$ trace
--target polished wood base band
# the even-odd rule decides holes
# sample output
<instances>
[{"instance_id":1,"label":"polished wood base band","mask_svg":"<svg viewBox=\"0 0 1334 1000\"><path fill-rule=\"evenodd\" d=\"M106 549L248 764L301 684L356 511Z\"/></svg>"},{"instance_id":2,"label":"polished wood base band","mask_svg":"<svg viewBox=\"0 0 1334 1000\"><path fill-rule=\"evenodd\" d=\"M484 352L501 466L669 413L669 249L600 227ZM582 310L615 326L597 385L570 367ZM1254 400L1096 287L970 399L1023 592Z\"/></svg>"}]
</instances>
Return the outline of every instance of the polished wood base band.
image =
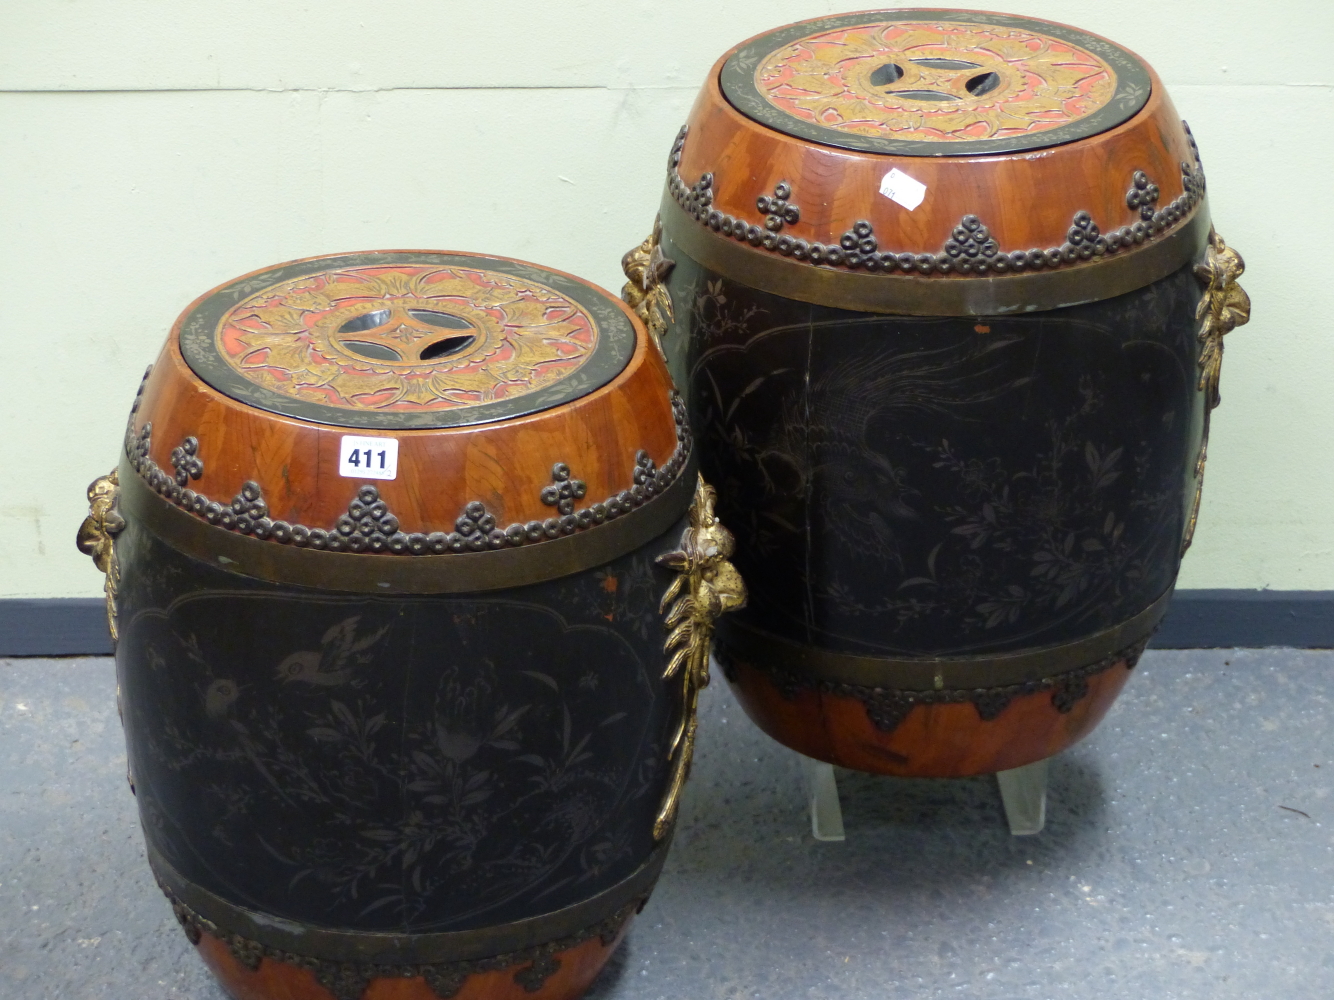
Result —
<instances>
[{"instance_id":1,"label":"polished wood base band","mask_svg":"<svg viewBox=\"0 0 1334 1000\"><path fill-rule=\"evenodd\" d=\"M890 717L877 720L874 705L850 692L814 684L787 690L770 672L737 656L727 665L726 677L750 718L771 737L806 756L855 770L908 777L959 777L1013 769L1059 753L1087 735L1101 720L1121 690L1143 647L1142 643L1091 672L1081 671L1061 683L1006 697L996 713L970 700L904 703L889 697L882 705Z\"/></svg>"},{"instance_id":2,"label":"polished wood base band","mask_svg":"<svg viewBox=\"0 0 1334 1000\"><path fill-rule=\"evenodd\" d=\"M667 856L666 842L630 877L577 905L513 923L464 931L412 934L373 933L314 927L240 907L185 879L149 844L149 863L184 932L229 991L242 1000L372 1000L391 997L403 1000L523 996L573 998L586 989L652 891Z\"/></svg>"},{"instance_id":3,"label":"polished wood base band","mask_svg":"<svg viewBox=\"0 0 1334 1000\"><path fill-rule=\"evenodd\" d=\"M400 970L366 980L341 968L324 977L306 961L264 956L253 968L238 959L229 942L203 931L195 945L204 962L233 1000L372 1000L575 1000L587 991L628 930L634 914L629 915L610 939L598 936L549 955L543 961L488 970L478 970L459 978L441 978L424 971L409 975L409 970Z\"/></svg>"}]
</instances>

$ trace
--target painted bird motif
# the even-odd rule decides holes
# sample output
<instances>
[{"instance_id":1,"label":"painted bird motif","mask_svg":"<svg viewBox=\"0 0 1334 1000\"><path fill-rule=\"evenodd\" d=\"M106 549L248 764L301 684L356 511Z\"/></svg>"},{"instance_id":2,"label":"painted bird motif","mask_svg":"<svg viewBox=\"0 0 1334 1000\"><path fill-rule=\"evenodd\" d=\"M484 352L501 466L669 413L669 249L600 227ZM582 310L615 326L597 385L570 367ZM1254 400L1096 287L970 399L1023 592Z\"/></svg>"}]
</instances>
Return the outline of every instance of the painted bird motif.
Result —
<instances>
[{"instance_id":1,"label":"painted bird motif","mask_svg":"<svg viewBox=\"0 0 1334 1000\"><path fill-rule=\"evenodd\" d=\"M389 628L388 624L360 639L356 634L361 615L354 615L329 628L321 638L321 649L294 652L283 659L276 668L276 677L285 683L294 681L321 686L333 686L340 685L350 680L354 672L353 657L363 652L383 637ZM358 658L357 662L362 662L364 658Z\"/></svg>"},{"instance_id":2,"label":"painted bird motif","mask_svg":"<svg viewBox=\"0 0 1334 1000\"><path fill-rule=\"evenodd\" d=\"M214 679L204 693L204 705L206 714L212 718L218 718L224 716L240 695L240 688L234 680L228 679Z\"/></svg>"},{"instance_id":3,"label":"painted bird motif","mask_svg":"<svg viewBox=\"0 0 1334 1000\"><path fill-rule=\"evenodd\" d=\"M877 446L872 426L896 415L937 414L958 418L963 407L992 400L1032 380L1030 376L1005 378L999 353L1020 338L997 337L983 342L890 354L869 360L855 356L844 359L812 382L805 392L791 394L767 446L757 455L767 486L775 493L797 504L810 497L830 534L855 554L903 567L899 538L920 516L914 505L918 498L901 469ZM798 524L802 515L794 508L786 519Z\"/></svg>"}]
</instances>

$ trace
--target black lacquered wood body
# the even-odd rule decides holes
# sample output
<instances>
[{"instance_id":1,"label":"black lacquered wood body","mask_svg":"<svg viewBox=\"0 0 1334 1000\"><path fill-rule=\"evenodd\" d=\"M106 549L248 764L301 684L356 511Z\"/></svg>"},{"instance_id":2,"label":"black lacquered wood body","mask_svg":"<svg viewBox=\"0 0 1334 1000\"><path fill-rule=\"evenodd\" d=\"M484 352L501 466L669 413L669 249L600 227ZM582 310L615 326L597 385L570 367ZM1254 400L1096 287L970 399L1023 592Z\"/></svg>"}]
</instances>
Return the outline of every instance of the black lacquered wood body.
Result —
<instances>
[{"instance_id":1,"label":"black lacquered wood body","mask_svg":"<svg viewBox=\"0 0 1334 1000\"><path fill-rule=\"evenodd\" d=\"M736 563L750 586L750 603L724 631L724 645L745 647L744 627L832 653L884 658L972 657L1072 643L1132 619L1170 590L1178 568L1203 424L1195 314L1201 288L1189 266L1128 294L1073 307L1001 317L923 317L863 313L802 302L759 291L701 266L684 252L665 223L662 250L675 264L667 280L676 318L665 339L673 375L687 389L703 474L720 488L720 514L737 536Z\"/></svg>"},{"instance_id":2,"label":"black lacquered wood body","mask_svg":"<svg viewBox=\"0 0 1334 1000\"><path fill-rule=\"evenodd\" d=\"M667 740L679 707L662 679L664 630L657 606L673 575L653 560L678 545L684 521L635 551L594 569L536 585L474 594L381 596L315 590L258 581L184 555L131 519L117 542L120 565L118 672L132 777L149 846L185 880L239 908L312 927L408 935L495 927L571 907L627 880L656 850L652 827L668 780Z\"/></svg>"}]
</instances>

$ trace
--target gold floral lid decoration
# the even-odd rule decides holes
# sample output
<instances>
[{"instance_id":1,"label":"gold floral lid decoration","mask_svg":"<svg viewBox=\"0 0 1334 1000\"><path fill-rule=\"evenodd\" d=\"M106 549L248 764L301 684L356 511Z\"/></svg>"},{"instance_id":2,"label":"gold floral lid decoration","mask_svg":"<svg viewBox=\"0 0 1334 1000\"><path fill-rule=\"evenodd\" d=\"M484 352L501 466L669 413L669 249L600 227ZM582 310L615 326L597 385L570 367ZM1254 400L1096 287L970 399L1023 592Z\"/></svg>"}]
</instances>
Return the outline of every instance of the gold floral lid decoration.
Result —
<instances>
[{"instance_id":1,"label":"gold floral lid decoration","mask_svg":"<svg viewBox=\"0 0 1334 1000\"><path fill-rule=\"evenodd\" d=\"M898 10L842 15L785 27L744 44L724 65L721 82L727 100L749 117L781 132L831 146L903 155L971 155L1056 145L1112 128L1135 114L1148 98L1151 83L1142 64L1126 50L1076 29L1030 19L972 11Z\"/></svg>"},{"instance_id":2,"label":"gold floral lid decoration","mask_svg":"<svg viewBox=\"0 0 1334 1000\"><path fill-rule=\"evenodd\" d=\"M197 303L182 323L181 349L192 370L212 386L240 401L292 416L359 427L437 427L479 423L522 415L566 402L605 384L626 366L634 345L634 332L622 313L564 276L516 262L439 253L350 254L285 265L236 281Z\"/></svg>"}]
</instances>

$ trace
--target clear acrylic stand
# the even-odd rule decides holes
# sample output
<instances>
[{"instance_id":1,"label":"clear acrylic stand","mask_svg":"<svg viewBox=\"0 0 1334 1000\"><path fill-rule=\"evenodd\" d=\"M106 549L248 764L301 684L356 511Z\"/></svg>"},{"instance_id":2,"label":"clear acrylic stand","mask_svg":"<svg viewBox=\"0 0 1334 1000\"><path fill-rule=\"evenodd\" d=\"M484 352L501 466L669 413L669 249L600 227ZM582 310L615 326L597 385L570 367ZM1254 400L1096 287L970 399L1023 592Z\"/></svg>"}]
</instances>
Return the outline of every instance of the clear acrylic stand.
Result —
<instances>
[{"instance_id":1,"label":"clear acrylic stand","mask_svg":"<svg viewBox=\"0 0 1334 1000\"><path fill-rule=\"evenodd\" d=\"M798 754L801 758L806 785L812 833L815 839L821 841L844 841L845 835L835 774L832 765Z\"/></svg>"},{"instance_id":2,"label":"clear acrylic stand","mask_svg":"<svg viewBox=\"0 0 1334 1000\"><path fill-rule=\"evenodd\" d=\"M996 773L996 777L1012 835L1018 836L1035 835L1044 829L1048 767L1048 759L1043 759L1026 766Z\"/></svg>"},{"instance_id":3,"label":"clear acrylic stand","mask_svg":"<svg viewBox=\"0 0 1334 1000\"><path fill-rule=\"evenodd\" d=\"M1011 834L1015 836L1035 835L1041 832L1045 824L1045 813L1048 760L1044 759L1016 769L998 772L996 776ZM845 833L838 793L836 776L832 765L800 755L806 787L812 834L818 841L844 841Z\"/></svg>"}]
</instances>

